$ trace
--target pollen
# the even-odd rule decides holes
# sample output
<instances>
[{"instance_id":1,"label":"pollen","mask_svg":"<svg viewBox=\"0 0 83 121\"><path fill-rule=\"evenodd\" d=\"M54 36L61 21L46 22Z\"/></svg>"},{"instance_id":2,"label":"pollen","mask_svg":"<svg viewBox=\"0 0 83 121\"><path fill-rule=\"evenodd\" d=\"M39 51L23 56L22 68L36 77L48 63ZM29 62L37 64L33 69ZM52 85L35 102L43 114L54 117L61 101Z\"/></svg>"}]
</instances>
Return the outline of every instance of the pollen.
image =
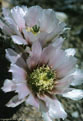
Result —
<instances>
[{"instance_id":1,"label":"pollen","mask_svg":"<svg viewBox=\"0 0 83 121\"><path fill-rule=\"evenodd\" d=\"M34 27L26 27L26 31L28 32L32 32L34 35L38 35L36 34L40 33L40 27L36 25L32 26Z\"/></svg>"},{"instance_id":2,"label":"pollen","mask_svg":"<svg viewBox=\"0 0 83 121\"><path fill-rule=\"evenodd\" d=\"M30 76L30 80L29 83L32 88L32 90L36 93L44 94L42 93L47 92L48 92L52 90L54 86L54 81L56 77L56 73L47 66L45 66L47 67L44 66L40 67L36 69L32 72Z\"/></svg>"}]
</instances>

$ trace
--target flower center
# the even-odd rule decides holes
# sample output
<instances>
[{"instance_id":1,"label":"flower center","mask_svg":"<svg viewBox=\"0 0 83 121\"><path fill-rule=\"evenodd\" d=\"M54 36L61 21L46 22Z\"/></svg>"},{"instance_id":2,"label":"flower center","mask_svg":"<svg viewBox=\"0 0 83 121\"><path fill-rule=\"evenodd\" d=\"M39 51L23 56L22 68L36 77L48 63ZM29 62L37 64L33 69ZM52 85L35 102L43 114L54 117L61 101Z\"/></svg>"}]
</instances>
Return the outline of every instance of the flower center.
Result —
<instances>
[{"instance_id":1,"label":"flower center","mask_svg":"<svg viewBox=\"0 0 83 121\"><path fill-rule=\"evenodd\" d=\"M46 92L48 92L52 90L54 86L54 81L56 78L56 73L47 66L45 66L47 67L43 66L41 67L40 67L36 69L32 72L30 76L30 80L29 83L33 91L37 94L37 93L42 94Z\"/></svg>"},{"instance_id":2,"label":"flower center","mask_svg":"<svg viewBox=\"0 0 83 121\"><path fill-rule=\"evenodd\" d=\"M26 27L26 31L28 32L32 32L34 35L38 35L36 34L40 33L40 27L36 25L32 26L34 27Z\"/></svg>"}]
</instances>

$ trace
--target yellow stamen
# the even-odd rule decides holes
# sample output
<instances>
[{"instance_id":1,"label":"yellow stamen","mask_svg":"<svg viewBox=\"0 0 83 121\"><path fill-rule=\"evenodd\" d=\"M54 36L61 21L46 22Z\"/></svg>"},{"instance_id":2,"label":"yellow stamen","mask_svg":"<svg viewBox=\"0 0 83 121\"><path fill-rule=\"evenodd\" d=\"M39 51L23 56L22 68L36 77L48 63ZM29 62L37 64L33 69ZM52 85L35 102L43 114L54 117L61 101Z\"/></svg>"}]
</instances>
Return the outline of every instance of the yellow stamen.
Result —
<instances>
[{"instance_id":1,"label":"yellow stamen","mask_svg":"<svg viewBox=\"0 0 83 121\"><path fill-rule=\"evenodd\" d=\"M54 81L56 78L56 73L47 66L46 67L44 66L42 67L40 67L36 69L32 72L30 76L30 80L29 83L35 92L38 93L48 92L52 90L54 86Z\"/></svg>"}]
</instances>

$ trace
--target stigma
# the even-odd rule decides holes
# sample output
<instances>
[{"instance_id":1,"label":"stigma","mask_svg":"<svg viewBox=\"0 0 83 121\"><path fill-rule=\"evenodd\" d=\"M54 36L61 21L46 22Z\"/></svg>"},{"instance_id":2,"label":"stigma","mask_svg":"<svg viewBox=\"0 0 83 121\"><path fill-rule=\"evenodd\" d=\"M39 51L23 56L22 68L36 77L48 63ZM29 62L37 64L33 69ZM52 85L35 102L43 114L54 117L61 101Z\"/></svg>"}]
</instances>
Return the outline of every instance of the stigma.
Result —
<instances>
[{"instance_id":1,"label":"stigma","mask_svg":"<svg viewBox=\"0 0 83 121\"><path fill-rule=\"evenodd\" d=\"M40 27L36 25L32 26L34 27L26 27L26 31L28 32L32 32L34 35L38 35L36 34L40 33Z\"/></svg>"}]
</instances>

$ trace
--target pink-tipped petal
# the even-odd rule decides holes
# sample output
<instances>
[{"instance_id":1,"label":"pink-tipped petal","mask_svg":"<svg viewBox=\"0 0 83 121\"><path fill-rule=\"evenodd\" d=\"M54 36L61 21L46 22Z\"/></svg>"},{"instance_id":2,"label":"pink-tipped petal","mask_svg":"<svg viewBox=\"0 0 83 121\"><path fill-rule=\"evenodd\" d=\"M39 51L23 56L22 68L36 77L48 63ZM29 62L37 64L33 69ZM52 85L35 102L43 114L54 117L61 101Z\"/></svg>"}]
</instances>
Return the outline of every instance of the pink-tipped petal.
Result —
<instances>
[{"instance_id":1,"label":"pink-tipped petal","mask_svg":"<svg viewBox=\"0 0 83 121\"><path fill-rule=\"evenodd\" d=\"M38 59L35 58L37 57L29 57L27 60L27 64L29 69L33 69L38 63Z\"/></svg>"},{"instance_id":2,"label":"pink-tipped petal","mask_svg":"<svg viewBox=\"0 0 83 121\"><path fill-rule=\"evenodd\" d=\"M40 43L41 42L35 41L37 42L33 43L32 47L32 51L30 52L30 56L27 60L28 67L31 68L35 67L38 63L39 62L42 51L42 49Z\"/></svg>"},{"instance_id":3,"label":"pink-tipped petal","mask_svg":"<svg viewBox=\"0 0 83 121\"><path fill-rule=\"evenodd\" d=\"M8 107L12 107L13 108L19 105L25 101L25 99L19 99L17 95L13 97L6 105Z\"/></svg>"},{"instance_id":4,"label":"pink-tipped petal","mask_svg":"<svg viewBox=\"0 0 83 121\"><path fill-rule=\"evenodd\" d=\"M42 48L40 42L36 41L37 42L33 43L32 48L32 56L40 57L42 52Z\"/></svg>"},{"instance_id":5,"label":"pink-tipped petal","mask_svg":"<svg viewBox=\"0 0 83 121\"><path fill-rule=\"evenodd\" d=\"M4 92L8 92L13 91L16 89L16 85L15 84L12 80L6 79L2 88L1 88Z\"/></svg>"},{"instance_id":6,"label":"pink-tipped petal","mask_svg":"<svg viewBox=\"0 0 83 121\"><path fill-rule=\"evenodd\" d=\"M50 57L52 54L52 52L56 49L51 45L49 45L49 46L43 49L40 60L40 63L45 64L47 64L50 59Z\"/></svg>"}]
</instances>

